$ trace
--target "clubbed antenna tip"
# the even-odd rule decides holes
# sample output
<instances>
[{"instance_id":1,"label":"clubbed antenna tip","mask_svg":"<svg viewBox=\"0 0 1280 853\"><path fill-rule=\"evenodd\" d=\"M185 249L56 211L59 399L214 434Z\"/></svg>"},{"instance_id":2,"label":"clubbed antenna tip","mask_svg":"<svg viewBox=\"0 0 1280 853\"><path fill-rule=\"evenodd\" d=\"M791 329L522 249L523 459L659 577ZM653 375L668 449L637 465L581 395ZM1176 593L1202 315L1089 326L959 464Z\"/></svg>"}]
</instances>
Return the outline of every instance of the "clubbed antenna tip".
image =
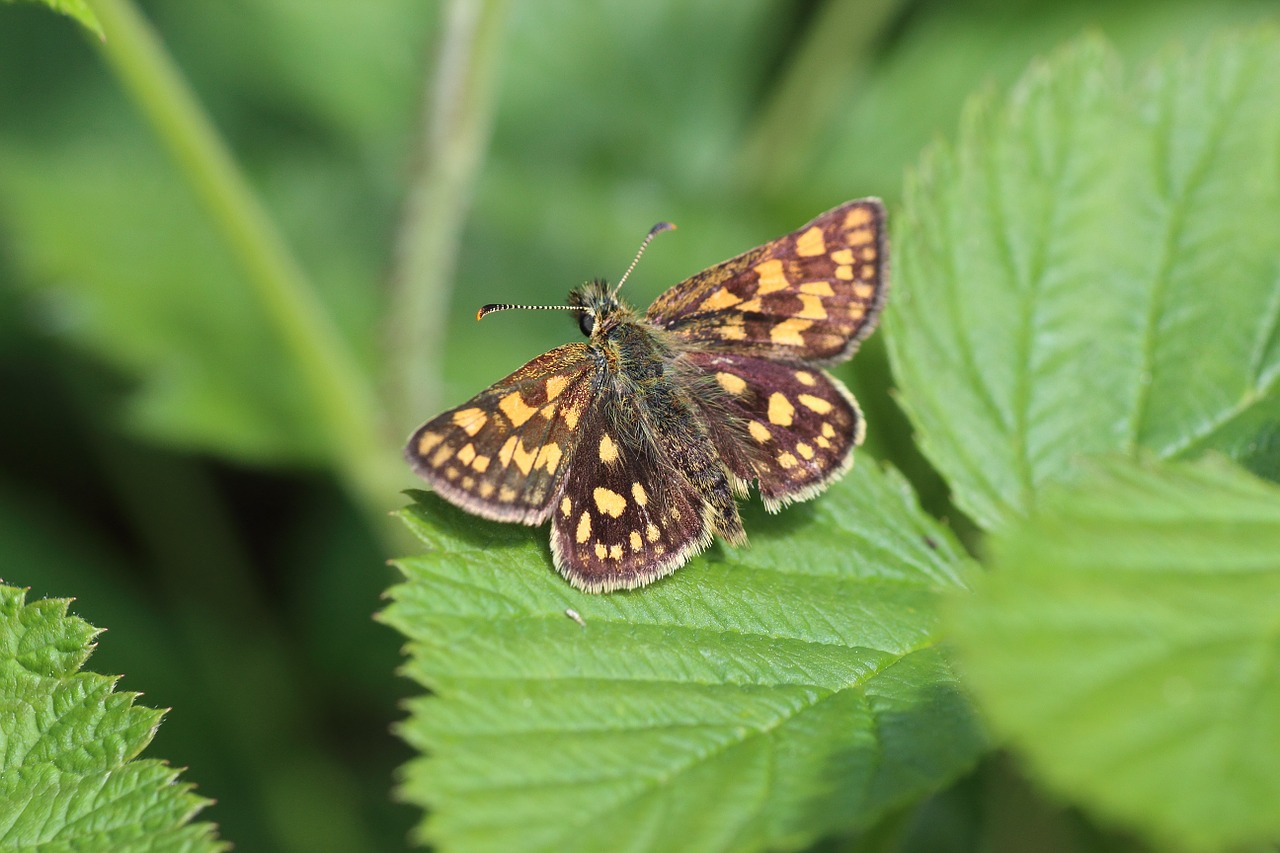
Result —
<instances>
[{"instance_id":1,"label":"clubbed antenna tip","mask_svg":"<svg viewBox=\"0 0 1280 853\"><path fill-rule=\"evenodd\" d=\"M614 288L613 293L616 296L620 289L636 266L648 245L656 235L665 231L676 230L676 226L672 223L663 221L658 223L651 228L643 240L633 260Z\"/></svg>"},{"instance_id":2,"label":"clubbed antenna tip","mask_svg":"<svg viewBox=\"0 0 1280 853\"><path fill-rule=\"evenodd\" d=\"M592 313L589 309L579 306L563 306L525 305L505 303L490 303L482 306L477 312L476 317L477 321L494 312L516 309L533 310L565 310ZM675 230L676 226L669 222L659 222L650 229L643 241L633 260L613 290L615 295L637 264L645 249L654 236L665 231Z\"/></svg>"},{"instance_id":3,"label":"clubbed antenna tip","mask_svg":"<svg viewBox=\"0 0 1280 853\"><path fill-rule=\"evenodd\" d=\"M583 310L579 307L569 306L525 305L505 303L492 303L482 306L477 312L476 319L479 321L489 314L501 311L514 309L533 310L561 310L578 311Z\"/></svg>"}]
</instances>

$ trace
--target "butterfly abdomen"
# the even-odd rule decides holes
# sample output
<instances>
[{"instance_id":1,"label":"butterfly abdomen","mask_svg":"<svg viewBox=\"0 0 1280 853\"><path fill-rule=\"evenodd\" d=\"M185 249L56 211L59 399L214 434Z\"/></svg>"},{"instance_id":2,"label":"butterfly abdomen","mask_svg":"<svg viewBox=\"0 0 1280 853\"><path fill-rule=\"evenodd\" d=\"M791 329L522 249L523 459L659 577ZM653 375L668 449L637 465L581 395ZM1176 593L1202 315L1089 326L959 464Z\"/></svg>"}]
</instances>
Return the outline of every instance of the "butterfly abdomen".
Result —
<instances>
[{"instance_id":1,"label":"butterfly abdomen","mask_svg":"<svg viewBox=\"0 0 1280 853\"><path fill-rule=\"evenodd\" d=\"M733 545L745 544L746 538L737 507L729 474L712 441L707 426L698 415L694 402L671 382L657 384L646 396L645 407L654 422L658 443L680 475L701 497L710 511L710 523L717 533Z\"/></svg>"},{"instance_id":2,"label":"butterfly abdomen","mask_svg":"<svg viewBox=\"0 0 1280 853\"><path fill-rule=\"evenodd\" d=\"M708 511L705 523L732 544L744 544L745 535L735 501L730 474L713 443L699 406L679 380L676 364L679 350L663 332L642 321L632 321L616 324L603 337L602 345L612 351L616 366L614 406L609 406L617 433L638 437L637 446L657 446L672 472L696 491ZM670 523L691 526L704 523L703 519L674 519Z\"/></svg>"}]
</instances>

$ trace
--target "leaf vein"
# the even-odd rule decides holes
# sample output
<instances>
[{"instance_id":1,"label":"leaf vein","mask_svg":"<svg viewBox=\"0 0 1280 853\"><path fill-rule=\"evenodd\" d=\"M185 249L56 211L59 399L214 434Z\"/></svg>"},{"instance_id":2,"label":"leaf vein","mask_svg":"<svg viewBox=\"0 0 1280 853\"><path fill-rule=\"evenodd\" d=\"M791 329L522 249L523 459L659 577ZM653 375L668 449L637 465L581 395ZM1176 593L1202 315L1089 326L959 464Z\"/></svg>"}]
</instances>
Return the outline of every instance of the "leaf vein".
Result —
<instances>
[{"instance_id":1,"label":"leaf vein","mask_svg":"<svg viewBox=\"0 0 1280 853\"><path fill-rule=\"evenodd\" d=\"M1145 423L1150 411L1159 329L1166 310L1167 296L1186 226L1191 197L1204 185L1221 144L1244 95L1245 81L1239 77L1230 97L1226 99L1204 136L1199 152L1181 187L1177 186L1167 159L1169 155L1167 149L1161 151L1165 156L1162 173L1165 204L1168 214L1160 261L1150 284L1151 292L1140 356L1140 366L1135 376L1137 386L1129 433L1129 452L1139 444L1145 431ZM1166 103L1160 117L1162 122L1172 126L1174 105ZM1171 138L1173 131L1167 130L1156 137L1163 142ZM1176 98L1176 88L1170 85L1167 90L1169 102ZM1177 451L1161 449L1162 455L1169 456Z\"/></svg>"},{"instance_id":2,"label":"leaf vein","mask_svg":"<svg viewBox=\"0 0 1280 853\"><path fill-rule=\"evenodd\" d=\"M600 820L602 814L622 808L628 803L636 802L640 796L649 794L668 786L679 776L692 770L694 766L711 761L723 755L731 748L743 745L769 735L782 724L807 712L847 690L861 688L861 683L822 691L814 699L799 703L791 714L779 714L772 723L762 723L747 729L745 736L725 743L705 752L689 756L684 761L674 762L668 770L643 779L633 792L611 803L601 803L602 807L593 811L583 810L579 813L580 819L573 826L568 826L556 840L562 842L573 835L579 827ZM547 849L561 849L562 843ZM887 669L888 665L875 673Z\"/></svg>"}]
</instances>

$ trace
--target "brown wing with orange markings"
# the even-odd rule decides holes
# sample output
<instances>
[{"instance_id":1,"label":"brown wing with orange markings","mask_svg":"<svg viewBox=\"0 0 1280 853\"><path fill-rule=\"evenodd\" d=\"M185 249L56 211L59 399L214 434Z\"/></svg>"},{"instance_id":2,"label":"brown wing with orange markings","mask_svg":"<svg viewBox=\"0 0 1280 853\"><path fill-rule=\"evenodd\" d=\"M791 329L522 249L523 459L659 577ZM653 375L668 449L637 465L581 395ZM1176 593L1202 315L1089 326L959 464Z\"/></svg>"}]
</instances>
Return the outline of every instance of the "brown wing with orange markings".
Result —
<instances>
[{"instance_id":1,"label":"brown wing with orange markings","mask_svg":"<svg viewBox=\"0 0 1280 853\"><path fill-rule=\"evenodd\" d=\"M789 365L731 353L697 352L685 356L694 366L712 376L725 393L716 400L717 409L708 416L717 450L743 481L756 480L767 509L773 513L786 504L815 497L851 467L854 450L863 440L864 422L854 398L841 382L816 367Z\"/></svg>"},{"instance_id":2,"label":"brown wing with orange markings","mask_svg":"<svg viewBox=\"0 0 1280 853\"><path fill-rule=\"evenodd\" d=\"M859 341L874 329L887 288L887 254L884 207L877 198L854 200L821 215L793 233L746 252L694 276L660 295L647 311L648 321L704 348L792 362L839 363L853 354Z\"/></svg>"},{"instance_id":3,"label":"brown wing with orange markings","mask_svg":"<svg viewBox=\"0 0 1280 853\"><path fill-rule=\"evenodd\" d=\"M574 586L591 593L643 586L678 569L710 544L714 532L711 507L646 431L607 413L618 408L616 400L589 412L580 431L583 436L552 515L551 547L556 567ZM654 413L634 413L637 419L652 418Z\"/></svg>"},{"instance_id":4,"label":"brown wing with orange markings","mask_svg":"<svg viewBox=\"0 0 1280 853\"><path fill-rule=\"evenodd\" d=\"M489 519L537 525L548 519L581 435L578 423L588 415L595 397L600 368L589 345L577 342L553 349L459 406L426 423L413 434L404 452L411 466L444 498L468 511Z\"/></svg>"}]
</instances>

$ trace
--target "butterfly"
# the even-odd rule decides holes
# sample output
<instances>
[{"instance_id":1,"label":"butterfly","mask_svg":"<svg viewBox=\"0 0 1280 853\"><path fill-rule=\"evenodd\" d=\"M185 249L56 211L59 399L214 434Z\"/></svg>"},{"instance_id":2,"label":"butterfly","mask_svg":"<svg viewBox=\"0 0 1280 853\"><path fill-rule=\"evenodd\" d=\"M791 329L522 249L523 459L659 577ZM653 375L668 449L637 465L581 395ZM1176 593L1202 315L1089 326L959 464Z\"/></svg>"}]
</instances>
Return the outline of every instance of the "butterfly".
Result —
<instances>
[{"instance_id":1,"label":"butterfly","mask_svg":"<svg viewBox=\"0 0 1280 853\"><path fill-rule=\"evenodd\" d=\"M887 290L885 211L879 199L863 198L833 208L797 230L698 273L663 293L641 315L617 296L641 253L614 288L597 279L572 290L566 306L486 305L477 317L508 308L563 308L575 313L587 341L558 346L412 433L405 452L411 467L448 501L485 519L534 525L550 522L550 546L555 567L572 585L590 593L642 587L677 570L719 536L735 547L747 541L736 501L756 485L769 512L817 496L851 467L853 450L862 442L866 424L850 391L822 368L847 360L876 324ZM674 227L662 222L648 234L640 252L656 233Z\"/></svg>"}]
</instances>

